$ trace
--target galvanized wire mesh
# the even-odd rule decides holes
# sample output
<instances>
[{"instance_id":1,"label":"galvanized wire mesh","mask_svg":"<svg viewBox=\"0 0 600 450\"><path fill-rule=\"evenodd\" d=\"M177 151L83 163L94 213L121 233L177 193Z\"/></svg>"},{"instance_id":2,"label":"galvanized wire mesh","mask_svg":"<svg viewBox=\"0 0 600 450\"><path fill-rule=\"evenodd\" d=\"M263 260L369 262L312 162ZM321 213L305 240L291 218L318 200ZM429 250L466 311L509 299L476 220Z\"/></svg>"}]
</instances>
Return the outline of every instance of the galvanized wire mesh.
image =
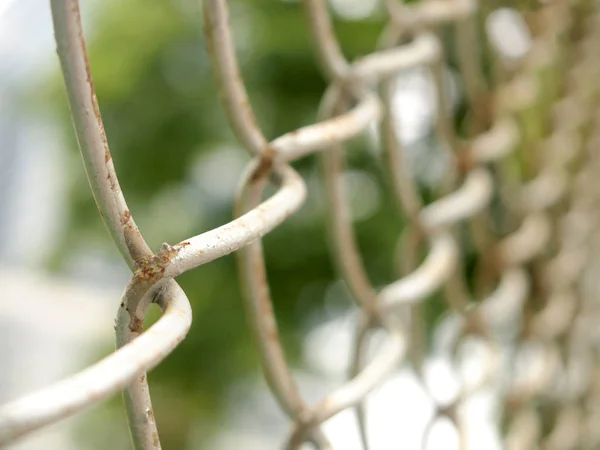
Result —
<instances>
[{"instance_id":1,"label":"galvanized wire mesh","mask_svg":"<svg viewBox=\"0 0 600 450\"><path fill-rule=\"evenodd\" d=\"M343 409L356 408L364 447L369 449L364 403L370 393L407 359L426 388L422 363L429 352L447 359L461 382L454 398L438 405L432 422L445 416L458 431L462 448L468 448L464 406L479 390L491 388L500 393L502 418L499 424L506 449L599 449L598 337L594 324L600 317L597 285L599 237L595 230L598 223L600 119L596 106L600 92L600 9L594 0L520 1L521 17L534 38L528 51L516 56L501 49L507 36L497 33L492 18L503 12L477 0L429 0L408 4L385 0L387 19L377 50L351 63L341 52L325 0L304 0L317 54L329 83L318 112L319 121L269 141L257 124L239 70L226 0L203 1L206 39L229 122L238 139L253 157L240 184L232 222L152 253L137 228L121 192L104 131L87 59L77 0L51 0L56 40L78 139L97 207L133 275L120 304L116 327L118 351L73 377L0 408L0 444L6 444L39 428L73 414L123 389L130 428L136 449L161 448L145 373L161 362L187 334L193 316L186 296L174 280L178 275L236 251L247 311L269 386L291 424L285 448L294 449L309 441L317 448L332 448L320 426ZM261 239L302 206L307 188L290 163L318 151L331 226L332 255L355 301L360 315L349 379L315 405L308 405L299 392L277 333L277 321L272 309ZM406 223L399 236L400 279L381 288L373 287L364 269L352 229L348 199L343 182L345 143L374 124L378 125L379 140L398 208ZM398 112L393 103L396 75L414 67L423 67L435 81L437 106L435 133L451 160L451 168L433 203L425 204L408 166L395 123ZM453 27L462 84L469 105L468 126L458 134L450 113L439 25ZM420 306L439 290L450 308L428 345ZM143 332L144 313L152 301L164 310L160 321ZM472 248L477 261L473 283L468 282L462 259L467 248ZM372 333L383 330L388 337L371 360L366 351ZM466 367L468 354L476 352L480 363L475 377ZM482 41L491 55L491 74L484 74ZM265 201L263 191L270 182L279 190ZM487 40L480 31L487 22Z\"/></svg>"}]
</instances>

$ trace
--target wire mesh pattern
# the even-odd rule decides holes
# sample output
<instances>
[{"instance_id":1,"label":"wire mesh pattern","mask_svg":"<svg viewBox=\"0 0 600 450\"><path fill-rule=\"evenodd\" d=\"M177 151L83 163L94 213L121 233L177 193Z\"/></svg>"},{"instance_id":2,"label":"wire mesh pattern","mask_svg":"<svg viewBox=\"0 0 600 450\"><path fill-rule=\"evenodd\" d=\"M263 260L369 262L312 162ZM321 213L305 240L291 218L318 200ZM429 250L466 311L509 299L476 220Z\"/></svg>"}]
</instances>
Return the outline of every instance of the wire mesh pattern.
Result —
<instances>
[{"instance_id":1,"label":"wire mesh pattern","mask_svg":"<svg viewBox=\"0 0 600 450\"><path fill-rule=\"evenodd\" d=\"M104 131L87 58L77 0L51 0L57 46L76 131L90 184L101 216L133 274L121 300L116 322L117 350L102 361L57 384L0 407L0 444L5 444L46 425L76 413L122 390L134 445L138 449L161 449L145 374L177 347L191 326L192 313L187 297L174 280L180 274L236 251L247 313L260 353L265 378L280 407L291 421L285 448L296 449L308 442L321 449L332 448L320 425L343 410L356 409L363 446L369 448L364 401L370 393L407 360L427 391L422 362L429 352L447 359L461 383L453 400L439 404L422 442L426 445L433 422L447 417L458 432L461 448L469 448L463 406L483 387L500 391L504 448L513 450L599 448L598 334L594 325L600 316L597 299L600 241L596 232L600 187L595 178L600 168L600 115L595 107L600 97L600 14L597 2L590 0L526 1L520 18L534 37L528 52L513 58L500 51L505 36L496 36L491 25L487 27L493 74L485 76L479 26L499 11L477 0L428 0L407 4L392 0L383 1L388 20L377 48L371 54L350 63L340 49L325 0L304 0L318 58L329 83L319 108L317 122L269 141L257 124L239 70L226 0L204 0L204 28L216 79L231 128L252 157L241 182L231 223L152 252L137 228L121 191ZM308 405L298 390L278 336L260 239L301 207L307 194L304 182L290 164L318 151L328 209L332 255L360 313L348 381L316 404ZM376 289L366 274L354 236L344 183L345 144L377 123L382 153L399 212L406 222L398 241L399 279ZM408 166L396 125L398 110L393 104L397 75L414 67L424 68L434 81L436 104L435 133L452 164L434 202L425 204ZM444 48L437 29L444 24L452 27L463 89L469 108L469 128L458 134L450 111ZM440 290L450 309L433 332L432 344L428 345L421 305ZM141 329L146 309L153 301L161 307L163 315L148 331ZM370 337L383 329L387 338L373 358L366 357ZM469 284L463 262L466 251L476 254L475 282ZM466 368L468 353L480 355L476 376ZM269 183L279 188L273 196L263 201L263 191Z\"/></svg>"}]
</instances>

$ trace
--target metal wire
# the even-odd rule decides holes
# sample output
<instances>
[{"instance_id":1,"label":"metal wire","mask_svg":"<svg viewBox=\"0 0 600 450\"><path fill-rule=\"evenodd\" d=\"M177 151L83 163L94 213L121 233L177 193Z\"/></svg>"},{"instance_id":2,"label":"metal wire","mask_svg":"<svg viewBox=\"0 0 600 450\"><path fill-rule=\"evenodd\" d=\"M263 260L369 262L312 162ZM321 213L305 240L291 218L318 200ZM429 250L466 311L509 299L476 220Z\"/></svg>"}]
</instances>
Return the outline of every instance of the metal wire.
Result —
<instances>
[{"instance_id":1,"label":"metal wire","mask_svg":"<svg viewBox=\"0 0 600 450\"><path fill-rule=\"evenodd\" d=\"M192 320L190 304L174 277L236 250L246 309L268 385L291 424L285 448L295 449L307 442L320 449L332 448L320 425L345 409L356 408L363 447L370 448L366 425L365 399L404 362L409 362L437 408L422 441L425 447L434 423L445 416L458 432L461 449L469 448L464 407L483 388L499 393L505 449L591 449L600 446L600 433L595 432L600 402L595 376L600 367L600 336L594 329L600 314L594 280L599 270L597 225L600 190L595 175L599 169L600 115L596 106L600 97L600 7L592 0L557 0L534 3L525 16L533 37L530 50L515 62L495 53L494 36L490 36L494 75L489 82L484 73L478 30L482 13L476 0L427 0L409 4L385 0L387 23L375 52L351 63L342 53L325 0L304 0L318 59L330 84L323 96L317 122L269 141L257 124L238 65L226 0L204 0L204 31L227 118L238 139L253 157L242 178L231 223L152 252L137 228L120 189L104 130L87 58L77 0L51 0L55 35L76 132L92 190L105 225L133 273L120 304L117 317L117 350L99 363L57 384L0 407L0 444L5 444L46 425L76 413L124 389L125 404L134 445L137 449L161 449L145 372L160 363L186 335ZM302 206L307 188L290 163L318 151L335 263L355 300L359 318L349 379L314 405L307 404L298 389L280 341L270 296L261 239ZM353 232L343 174L346 142L366 131L376 123L397 208L405 224L398 237L400 278L382 287L374 287L365 270ZM405 70L421 66L434 79L437 105L435 135L450 157L449 177L433 202L425 206L396 130L395 78ZM469 128L454 127L444 71L445 57L437 28L443 25L453 28L459 68L468 108ZM460 382L460 390L449 403L439 404L429 387L422 368L428 351L449 361ZM428 343L420 306L440 291L449 307ZM475 344L484 349L481 372L474 381L465 375L466 353ZM160 305L164 315L149 330L141 330L145 312L151 301ZM387 339L370 361L366 355L368 340L377 329L384 329ZM477 262L471 287L462 262L466 252L473 251ZM261 199L269 182L279 189L270 199ZM421 248L428 253L422 261L418 257Z\"/></svg>"}]
</instances>

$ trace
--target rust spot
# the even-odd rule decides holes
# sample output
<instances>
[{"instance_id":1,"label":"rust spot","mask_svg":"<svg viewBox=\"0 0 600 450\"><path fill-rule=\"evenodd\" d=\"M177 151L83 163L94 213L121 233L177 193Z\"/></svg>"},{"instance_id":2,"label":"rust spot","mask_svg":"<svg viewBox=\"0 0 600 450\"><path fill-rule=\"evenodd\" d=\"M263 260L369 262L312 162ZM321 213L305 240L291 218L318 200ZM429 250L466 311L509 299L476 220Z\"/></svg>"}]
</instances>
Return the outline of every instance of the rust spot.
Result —
<instances>
[{"instance_id":1,"label":"rust spot","mask_svg":"<svg viewBox=\"0 0 600 450\"><path fill-rule=\"evenodd\" d=\"M84 60L86 73L86 77L87 81L90 86L92 95L92 102L95 96L93 84L91 78L91 74L88 56L86 47L85 38L84 38L78 6L75 6L75 12L77 15L77 19L78 23L80 44L81 46Z\"/></svg>"},{"instance_id":2,"label":"rust spot","mask_svg":"<svg viewBox=\"0 0 600 450\"><path fill-rule=\"evenodd\" d=\"M135 273L135 275L138 279L145 280L153 279L158 276L162 277L165 271L165 266L171 262L178 252L178 248L165 243L161 247L157 254L148 260L140 259L139 266Z\"/></svg>"},{"instance_id":3,"label":"rust spot","mask_svg":"<svg viewBox=\"0 0 600 450\"><path fill-rule=\"evenodd\" d=\"M145 383L146 379L146 374L143 374L140 378L140 382L143 383Z\"/></svg>"},{"instance_id":4,"label":"rust spot","mask_svg":"<svg viewBox=\"0 0 600 450\"><path fill-rule=\"evenodd\" d=\"M114 190L116 186L116 185L113 179L110 174L109 172L106 177L107 181L108 179L110 183L110 186L111 190Z\"/></svg>"},{"instance_id":5,"label":"rust spot","mask_svg":"<svg viewBox=\"0 0 600 450\"><path fill-rule=\"evenodd\" d=\"M96 118L105 151L105 163L111 158L106 137L104 128L101 117L91 73L85 40L82 27L79 7L77 1L74 0L72 10L76 16L77 21L78 35L83 56L86 75L86 80L90 89L90 98L94 114Z\"/></svg>"},{"instance_id":6,"label":"rust spot","mask_svg":"<svg viewBox=\"0 0 600 450\"><path fill-rule=\"evenodd\" d=\"M125 243L130 254L132 258L136 265L136 269L148 263L149 260L152 255L145 252L143 248L138 247L139 238L141 237L139 230L131 225L131 223L127 223L123 230L124 237Z\"/></svg>"},{"instance_id":7,"label":"rust spot","mask_svg":"<svg viewBox=\"0 0 600 450\"><path fill-rule=\"evenodd\" d=\"M181 248L184 248L190 245L191 245L189 241L184 241L186 242L183 242L180 244Z\"/></svg>"},{"instance_id":8,"label":"rust spot","mask_svg":"<svg viewBox=\"0 0 600 450\"><path fill-rule=\"evenodd\" d=\"M123 226L124 225L131 219L131 214L129 210L125 210L127 211L124 211L120 220L120 222Z\"/></svg>"},{"instance_id":9,"label":"rust spot","mask_svg":"<svg viewBox=\"0 0 600 450\"><path fill-rule=\"evenodd\" d=\"M148 420L154 422L155 418L154 419L154 414L152 409L149 409L146 413Z\"/></svg>"},{"instance_id":10,"label":"rust spot","mask_svg":"<svg viewBox=\"0 0 600 450\"><path fill-rule=\"evenodd\" d=\"M152 435L153 440L153 444L155 448L160 448L160 443L158 434L155 430Z\"/></svg>"},{"instance_id":11,"label":"rust spot","mask_svg":"<svg viewBox=\"0 0 600 450\"><path fill-rule=\"evenodd\" d=\"M131 318L129 326L130 330L131 331L135 333L141 333L143 329L143 321L134 314L131 314Z\"/></svg>"},{"instance_id":12,"label":"rust spot","mask_svg":"<svg viewBox=\"0 0 600 450\"><path fill-rule=\"evenodd\" d=\"M176 248L172 246L167 243L163 243L161 247L156 256L157 257L162 261L165 262L169 262L176 256L178 252L177 248Z\"/></svg>"},{"instance_id":13,"label":"rust spot","mask_svg":"<svg viewBox=\"0 0 600 450\"><path fill-rule=\"evenodd\" d=\"M120 304L120 306L121 308L125 308L125 303L122 301Z\"/></svg>"},{"instance_id":14,"label":"rust spot","mask_svg":"<svg viewBox=\"0 0 600 450\"><path fill-rule=\"evenodd\" d=\"M112 157L110 152L108 148L105 148L105 163L108 163L111 159Z\"/></svg>"},{"instance_id":15,"label":"rust spot","mask_svg":"<svg viewBox=\"0 0 600 450\"><path fill-rule=\"evenodd\" d=\"M154 272L148 265L147 265L140 268L137 274L137 277L143 279L147 280L153 278L155 273Z\"/></svg>"}]
</instances>

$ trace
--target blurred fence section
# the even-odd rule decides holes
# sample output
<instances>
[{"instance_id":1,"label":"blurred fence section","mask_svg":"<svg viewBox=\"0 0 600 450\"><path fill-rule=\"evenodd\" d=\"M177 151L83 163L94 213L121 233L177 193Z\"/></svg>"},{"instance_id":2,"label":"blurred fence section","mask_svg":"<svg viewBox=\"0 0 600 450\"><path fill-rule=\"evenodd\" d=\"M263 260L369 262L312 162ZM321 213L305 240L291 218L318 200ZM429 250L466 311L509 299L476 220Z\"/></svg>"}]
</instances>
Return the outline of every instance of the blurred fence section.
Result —
<instances>
[{"instance_id":1,"label":"blurred fence section","mask_svg":"<svg viewBox=\"0 0 600 450\"><path fill-rule=\"evenodd\" d=\"M232 130L252 157L240 184L232 222L152 253L137 228L119 186L95 96L76 0L52 0L55 35L76 131L99 212L133 274L120 303L116 326L118 351L69 379L0 407L0 443L6 443L85 408L123 389L133 442L138 449L161 448L145 373L161 362L187 334L192 318L189 302L174 277L236 251L248 318L259 348L264 375L290 425L286 448L293 449L309 443L320 449L332 448L320 425L342 411L353 408L358 416L364 448L369 448L364 400L407 360L438 407L422 440L426 447L432 427L439 420L449 421L460 439L460 448L469 448L469 420L464 408L479 392L493 390L499 397L497 429L507 450L599 448L600 397L597 384L599 336L594 323L600 318L597 277L600 269L598 224L600 119L596 106L600 97L600 8L594 0L479 2L475 0L426 0L407 4L392 0L381 3L388 20L376 49L359 60L348 62L340 48L325 0L304 0L307 19L314 39L315 53L329 82L318 110L318 122L270 140L257 125L239 70L226 0L203 1L205 34L221 96ZM316 404L308 404L299 392L279 340L260 239L301 207L307 194L304 182L291 166L294 161L317 152L322 166L322 185L328 204L332 257L355 300L359 318L348 380ZM346 142L377 125L382 157L404 226L398 233L398 279L385 286L373 286L364 269L352 229L349 204L343 180ZM425 202L407 161L397 127L398 103L393 101L399 74L419 67L434 81L436 105L435 137L450 162L432 203ZM453 392L441 402L422 368L426 356L434 354L446 362ZM447 70L449 50L456 60L467 111L459 121L450 107ZM436 324L426 323L421 307L440 290L450 311ZM142 331L143 316L151 301L161 306L164 315L148 330ZM368 352L372 336L386 334L374 355ZM263 200L263 192L269 184L278 188L275 194Z\"/></svg>"}]
</instances>

